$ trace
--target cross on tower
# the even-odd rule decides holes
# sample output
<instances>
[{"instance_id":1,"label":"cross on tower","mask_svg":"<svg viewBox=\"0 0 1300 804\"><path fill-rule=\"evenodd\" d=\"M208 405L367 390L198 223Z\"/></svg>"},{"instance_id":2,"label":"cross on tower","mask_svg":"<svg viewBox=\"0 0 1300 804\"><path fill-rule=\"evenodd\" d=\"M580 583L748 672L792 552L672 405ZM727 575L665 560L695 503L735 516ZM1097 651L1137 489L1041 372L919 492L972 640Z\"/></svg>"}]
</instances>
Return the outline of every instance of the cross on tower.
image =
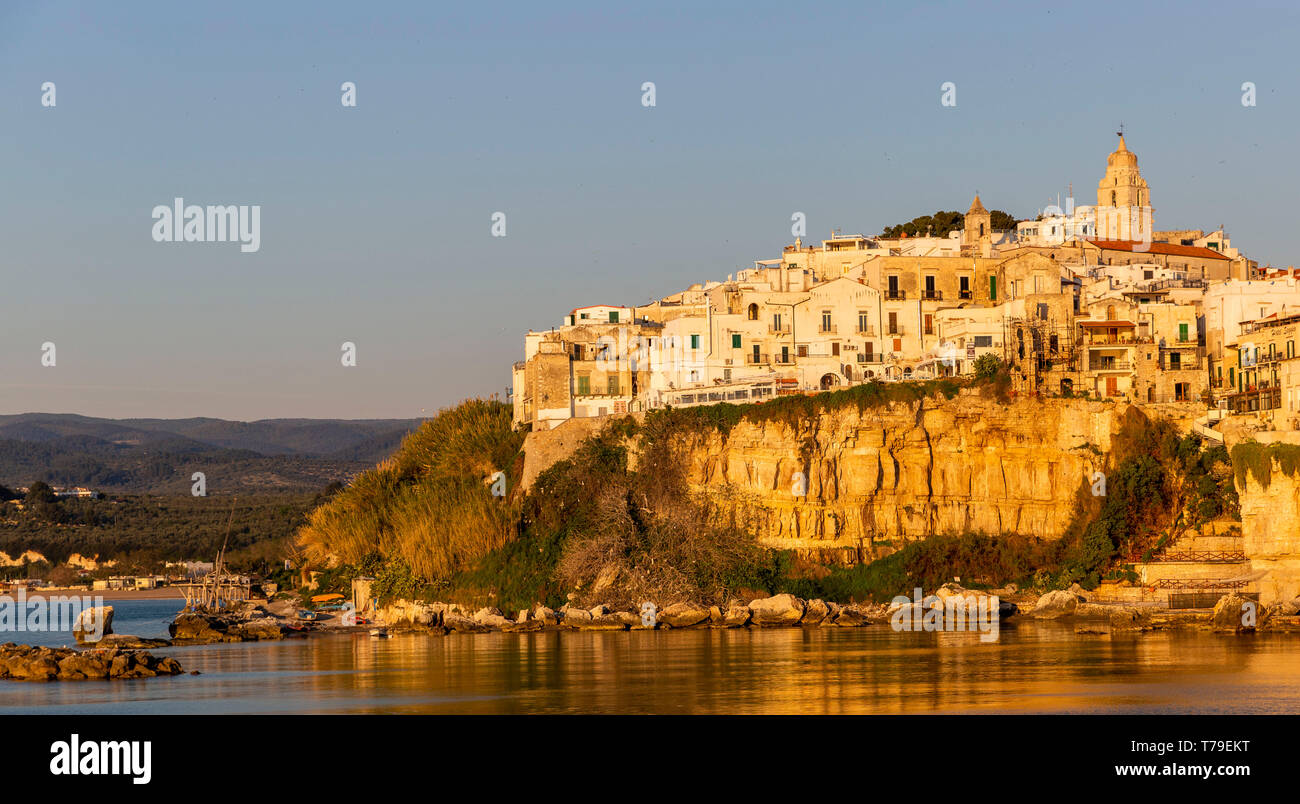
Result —
<instances>
[{"instance_id":1,"label":"cross on tower","mask_svg":"<svg viewBox=\"0 0 1300 804\"><path fill-rule=\"evenodd\" d=\"M1119 126L1119 131L1117 132L1117 136L1124 137L1124 124L1122 121Z\"/></svg>"}]
</instances>

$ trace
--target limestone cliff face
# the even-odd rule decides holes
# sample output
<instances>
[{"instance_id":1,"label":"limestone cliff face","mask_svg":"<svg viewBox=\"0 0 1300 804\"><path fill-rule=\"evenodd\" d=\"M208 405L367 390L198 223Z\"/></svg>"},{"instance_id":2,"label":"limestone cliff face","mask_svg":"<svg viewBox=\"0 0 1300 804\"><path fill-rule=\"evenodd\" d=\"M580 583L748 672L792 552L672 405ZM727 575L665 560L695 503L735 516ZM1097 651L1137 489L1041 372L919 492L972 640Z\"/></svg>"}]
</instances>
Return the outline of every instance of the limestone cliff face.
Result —
<instances>
[{"instance_id":1,"label":"limestone cliff face","mask_svg":"<svg viewBox=\"0 0 1300 804\"><path fill-rule=\"evenodd\" d=\"M1241 510L1243 551L1250 560L1252 576L1255 580L1262 604L1291 600L1300 595L1300 473L1275 458L1264 457L1269 461L1269 472L1266 484L1249 467L1237 473L1237 488ZM1287 445L1293 450L1300 449L1300 433L1253 433L1248 434L1255 443ZM1229 445L1237 434L1229 432ZM1234 449L1234 460L1240 459L1239 454Z\"/></svg>"},{"instance_id":2,"label":"limestone cliff face","mask_svg":"<svg viewBox=\"0 0 1300 804\"><path fill-rule=\"evenodd\" d=\"M683 434L678 444L691 486L711 499L720 517L732 518L754 529L762 543L827 560L854 563L887 554L906 541L972 530L990 533L1013 532L1056 539L1068 527L1077 490L1091 485L1093 473L1100 470L1127 405L1117 403L1066 399L1022 400L1003 405L970 392L951 399L937 398L862 412L852 409L834 411L798 424L741 422L728 433Z\"/></svg>"}]
</instances>

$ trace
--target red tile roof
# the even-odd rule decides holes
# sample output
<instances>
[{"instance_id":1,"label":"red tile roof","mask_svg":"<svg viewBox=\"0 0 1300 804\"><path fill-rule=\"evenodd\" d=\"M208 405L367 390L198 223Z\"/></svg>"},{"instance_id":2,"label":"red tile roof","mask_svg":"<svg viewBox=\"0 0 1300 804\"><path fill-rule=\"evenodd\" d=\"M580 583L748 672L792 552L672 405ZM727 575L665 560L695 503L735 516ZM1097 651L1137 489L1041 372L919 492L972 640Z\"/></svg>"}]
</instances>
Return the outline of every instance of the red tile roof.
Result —
<instances>
[{"instance_id":1,"label":"red tile roof","mask_svg":"<svg viewBox=\"0 0 1300 804\"><path fill-rule=\"evenodd\" d=\"M1135 327L1134 322L1123 320L1107 320L1095 321L1086 319L1076 321L1080 326L1093 327Z\"/></svg>"},{"instance_id":2,"label":"red tile roof","mask_svg":"<svg viewBox=\"0 0 1300 804\"><path fill-rule=\"evenodd\" d=\"M1207 248L1155 242L1144 244L1139 241L1093 240L1089 242L1101 249L1142 253L1163 254L1163 255L1229 260L1230 258L1216 251Z\"/></svg>"}]
</instances>

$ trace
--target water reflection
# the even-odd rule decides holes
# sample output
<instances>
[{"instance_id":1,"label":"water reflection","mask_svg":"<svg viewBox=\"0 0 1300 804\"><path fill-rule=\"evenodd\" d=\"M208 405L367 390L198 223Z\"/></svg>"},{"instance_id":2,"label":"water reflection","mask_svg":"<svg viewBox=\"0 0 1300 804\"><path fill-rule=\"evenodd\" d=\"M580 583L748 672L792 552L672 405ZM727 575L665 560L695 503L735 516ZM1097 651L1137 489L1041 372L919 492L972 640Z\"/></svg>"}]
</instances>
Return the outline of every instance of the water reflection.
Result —
<instances>
[{"instance_id":1,"label":"water reflection","mask_svg":"<svg viewBox=\"0 0 1300 804\"><path fill-rule=\"evenodd\" d=\"M1294 639L1284 635L1237 637L1191 632L1104 636L1076 636L1068 625L1026 623L1003 630L999 643L981 643L978 634L893 633L889 628L733 630L400 636L380 640L361 634L261 643L173 648L169 652L203 675L139 681L0 685L0 711L137 712L628 713L770 713L847 714L949 712L1300 712L1300 688L1292 681Z\"/></svg>"}]
</instances>

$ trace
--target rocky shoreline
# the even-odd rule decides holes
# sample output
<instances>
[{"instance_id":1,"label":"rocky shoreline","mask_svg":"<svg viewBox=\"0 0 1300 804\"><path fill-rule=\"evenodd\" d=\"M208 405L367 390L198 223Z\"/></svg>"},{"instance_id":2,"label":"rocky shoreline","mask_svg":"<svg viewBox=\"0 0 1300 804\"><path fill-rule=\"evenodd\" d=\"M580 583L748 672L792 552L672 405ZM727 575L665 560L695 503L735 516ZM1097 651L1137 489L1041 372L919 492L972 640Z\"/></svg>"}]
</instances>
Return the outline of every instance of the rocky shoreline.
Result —
<instances>
[{"instance_id":1,"label":"rocky shoreline","mask_svg":"<svg viewBox=\"0 0 1300 804\"><path fill-rule=\"evenodd\" d=\"M32 681L115 679L133 679L182 674L184 670L178 661L171 657L158 657L146 651L124 649L115 645L110 647L81 650L15 644L11 642L0 645L0 679Z\"/></svg>"},{"instance_id":2,"label":"rocky shoreline","mask_svg":"<svg viewBox=\"0 0 1300 804\"><path fill-rule=\"evenodd\" d=\"M470 610L455 603L398 600L378 610L377 622L396 631L416 631L435 634L496 632L665 630L689 628L860 627L891 624L903 609L918 608L942 616L946 605L978 606L987 593L966 590L948 583L926 602L901 604L839 604L818 599L804 600L788 593L749 601L732 600L725 606L679 602L654 611L652 618L641 612L618 610L602 604L588 609L569 604L555 610L540 604L509 616L493 606ZM1052 591L1016 604L1002 599L997 607L999 624L1011 624L1017 620L1059 620L1075 625L1075 633L1084 635L1188 629L1210 630L1221 633L1300 632L1300 600L1264 608L1234 593L1221 598L1213 611L1196 610L1180 611L1124 604L1089 602L1082 590ZM986 611L994 608L985 600Z\"/></svg>"}]
</instances>

